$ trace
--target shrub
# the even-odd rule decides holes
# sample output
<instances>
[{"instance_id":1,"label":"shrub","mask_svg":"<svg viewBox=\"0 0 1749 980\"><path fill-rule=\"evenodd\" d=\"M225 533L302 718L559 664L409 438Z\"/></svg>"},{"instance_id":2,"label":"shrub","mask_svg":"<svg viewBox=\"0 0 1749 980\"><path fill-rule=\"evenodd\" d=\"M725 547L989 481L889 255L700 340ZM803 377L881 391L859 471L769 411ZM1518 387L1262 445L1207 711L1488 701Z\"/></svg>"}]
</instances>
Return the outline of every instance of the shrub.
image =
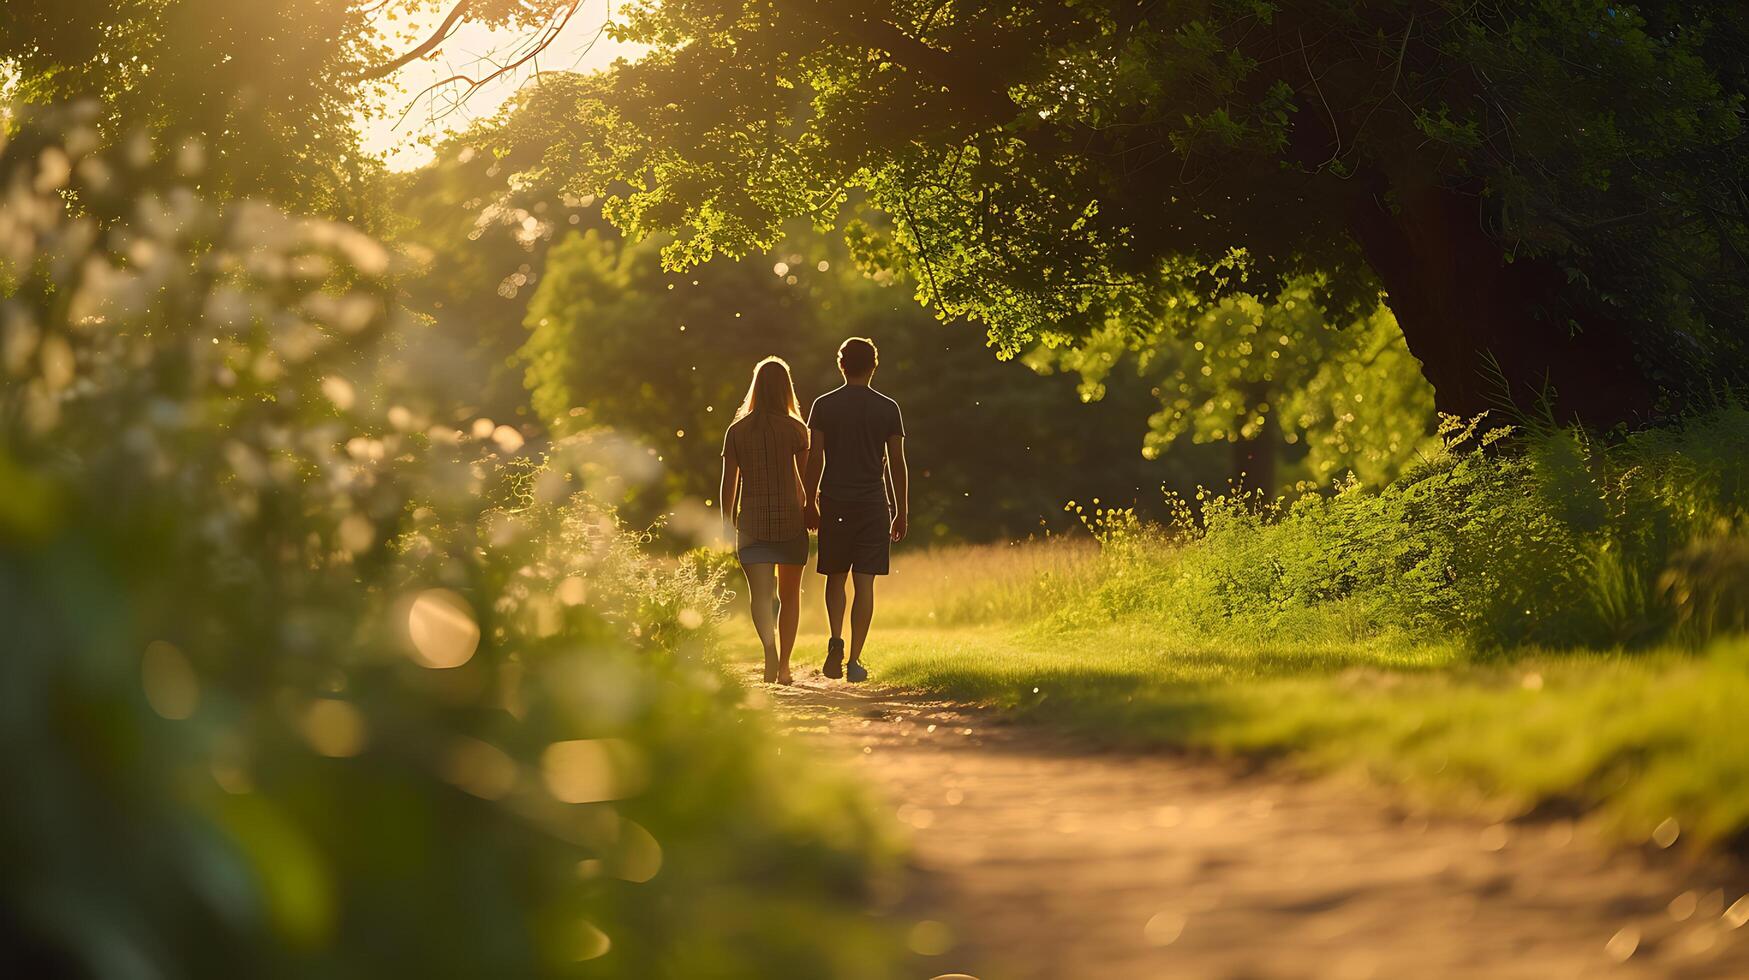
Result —
<instances>
[{"instance_id":1,"label":"shrub","mask_svg":"<svg viewBox=\"0 0 1749 980\"><path fill-rule=\"evenodd\" d=\"M885 975L888 944L854 909L883 858L868 815L846 789L782 769L708 657L718 596L711 574L652 562L588 491L601 449L583 441L524 451L521 434L502 428L456 429L446 408L400 397L392 354L378 343L395 317L396 255L346 226L293 219L258 204L212 205L175 177L188 160L134 139L107 150L74 111L23 119L0 158L0 580L0 737L10 749L9 805L0 811L0 943L19 975L172 976L252 976Z\"/></svg>"},{"instance_id":2,"label":"shrub","mask_svg":"<svg viewBox=\"0 0 1749 980\"><path fill-rule=\"evenodd\" d=\"M1741 572L1722 550L1708 558L1695 549L1742 531L1749 497L1749 411L1733 403L1674 427L1638 433L1618 445L1602 446L1576 431L1554 430L1502 441L1507 429L1478 434L1478 423L1445 425L1446 448L1379 491L1347 481L1328 493L1265 504L1252 495L1200 493L1196 521L1185 501L1173 526L1105 541L1107 573L1081 609L1058 617L1148 615L1204 636L1346 642L1369 639L1456 640L1480 651L1516 647L1642 647L1677 633L1693 643L1740 620Z\"/></svg>"}]
</instances>

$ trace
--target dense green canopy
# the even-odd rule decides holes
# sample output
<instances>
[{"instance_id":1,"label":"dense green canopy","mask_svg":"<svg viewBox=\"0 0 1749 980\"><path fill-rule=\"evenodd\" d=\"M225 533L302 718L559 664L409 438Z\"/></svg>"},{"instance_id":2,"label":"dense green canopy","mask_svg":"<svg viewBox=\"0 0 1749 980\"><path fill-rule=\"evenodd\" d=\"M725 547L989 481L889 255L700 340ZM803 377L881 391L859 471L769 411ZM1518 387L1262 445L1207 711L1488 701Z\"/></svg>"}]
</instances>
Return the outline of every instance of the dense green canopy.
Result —
<instances>
[{"instance_id":1,"label":"dense green canopy","mask_svg":"<svg viewBox=\"0 0 1749 980\"><path fill-rule=\"evenodd\" d=\"M1749 15L1735 2L1618 4L1573 0L1507 5L1435 0L1204 0L1200 2L949 0L669 0L631 4L618 33L649 52L600 76L546 76L506 132L506 143L546 151L535 176L606 196L607 216L633 233L675 233L665 258L677 265L769 247L787 218L849 224L866 261L906 267L938 314L984 320L1001 349L1084 335L1114 317L1144 331L1237 290L1270 295L1301 273L1326 273L1325 306L1358 313L1382 286L1445 411L1472 413L1502 401L1533 408L1553 390L1561 414L1598 423L1643 419L1690 389L1743 377L1749 213L1743 119ZM892 216L891 236L859 234L855 215L868 207Z\"/></svg>"}]
</instances>

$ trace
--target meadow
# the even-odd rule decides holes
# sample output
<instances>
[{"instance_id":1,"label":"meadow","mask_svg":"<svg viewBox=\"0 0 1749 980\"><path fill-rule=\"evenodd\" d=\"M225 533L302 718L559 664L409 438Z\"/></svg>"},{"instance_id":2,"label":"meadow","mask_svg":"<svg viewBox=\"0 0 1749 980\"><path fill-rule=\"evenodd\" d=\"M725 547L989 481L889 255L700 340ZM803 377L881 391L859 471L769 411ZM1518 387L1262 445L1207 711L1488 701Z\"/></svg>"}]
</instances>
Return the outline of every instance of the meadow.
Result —
<instances>
[{"instance_id":1,"label":"meadow","mask_svg":"<svg viewBox=\"0 0 1749 980\"><path fill-rule=\"evenodd\" d=\"M1586 814L1617 840L1709 848L1739 844L1749 827L1749 758L1735 737L1749 706L1749 643L1741 638L1741 546L1748 413L1734 406L1616 447L1591 446L1563 430L1487 437L1474 426L1450 427L1445 451L1383 491L1350 486L1288 504L1209 494L1172 526L1144 526L1128 513L1080 505L1089 535L902 554L880 589L876 633L866 656L882 681L994 705L1013 716L1130 747L1175 747L1326 771L1358 772L1423 802L1502 818ZM809 609L800 661L811 659L819 621Z\"/></svg>"}]
</instances>

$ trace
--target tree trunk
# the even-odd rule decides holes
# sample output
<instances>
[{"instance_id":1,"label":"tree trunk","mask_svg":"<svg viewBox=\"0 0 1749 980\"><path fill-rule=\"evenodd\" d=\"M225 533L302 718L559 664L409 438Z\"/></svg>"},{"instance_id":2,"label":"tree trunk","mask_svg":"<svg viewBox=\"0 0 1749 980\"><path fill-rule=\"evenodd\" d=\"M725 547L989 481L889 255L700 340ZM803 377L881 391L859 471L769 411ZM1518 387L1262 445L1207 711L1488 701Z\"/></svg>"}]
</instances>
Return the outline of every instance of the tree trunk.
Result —
<instances>
[{"instance_id":1,"label":"tree trunk","mask_svg":"<svg viewBox=\"0 0 1749 980\"><path fill-rule=\"evenodd\" d=\"M1557 421L1603 430L1621 423L1644 423L1652 414L1656 388L1635 352L1631 325L1587 299L1554 262L1532 258L1507 261L1505 247L1484 229L1481 197L1413 180L1390 182L1381 177L1351 208L1350 227L1367 260L1384 285L1410 351L1421 361L1439 410L1466 418L1510 406L1526 417L1541 417L1547 408Z\"/></svg>"}]
</instances>

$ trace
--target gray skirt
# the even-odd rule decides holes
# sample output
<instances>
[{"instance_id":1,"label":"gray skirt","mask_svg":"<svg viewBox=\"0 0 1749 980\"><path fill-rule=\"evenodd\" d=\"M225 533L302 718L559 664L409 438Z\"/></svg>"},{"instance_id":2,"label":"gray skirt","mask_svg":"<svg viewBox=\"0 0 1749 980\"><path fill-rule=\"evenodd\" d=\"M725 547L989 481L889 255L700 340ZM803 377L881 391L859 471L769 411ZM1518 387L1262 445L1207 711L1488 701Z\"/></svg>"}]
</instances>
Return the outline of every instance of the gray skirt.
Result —
<instances>
[{"instance_id":1,"label":"gray skirt","mask_svg":"<svg viewBox=\"0 0 1749 980\"><path fill-rule=\"evenodd\" d=\"M805 565L808 559L810 545L808 532L804 531L792 539L781 541L757 541L737 535L737 558L742 565L763 564Z\"/></svg>"}]
</instances>

